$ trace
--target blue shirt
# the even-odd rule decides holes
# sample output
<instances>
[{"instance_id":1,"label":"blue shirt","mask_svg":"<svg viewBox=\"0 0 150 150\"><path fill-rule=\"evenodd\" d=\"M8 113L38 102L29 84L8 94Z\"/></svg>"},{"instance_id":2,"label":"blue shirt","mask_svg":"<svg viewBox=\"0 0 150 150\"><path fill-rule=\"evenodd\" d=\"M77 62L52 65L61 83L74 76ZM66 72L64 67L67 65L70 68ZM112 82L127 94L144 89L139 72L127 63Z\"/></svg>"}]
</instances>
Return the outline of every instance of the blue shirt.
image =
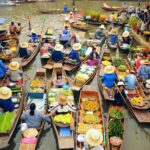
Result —
<instances>
[{"instance_id":1,"label":"blue shirt","mask_svg":"<svg viewBox=\"0 0 150 150\"><path fill-rule=\"evenodd\" d=\"M8 112L10 112L14 110L14 105L11 99L12 98L10 98L6 100L0 99L0 108L2 108L4 112L10 111Z\"/></svg>"},{"instance_id":2,"label":"blue shirt","mask_svg":"<svg viewBox=\"0 0 150 150\"><path fill-rule=\"evenodd\" d=\"M77 50L73 50L73 48L70 54L69 53L69 58L77 60L77 62L81 62L79 55Z\"/></svg>"},{"instance_id":3,"label":"blue shirt","mask_svg":"<svg viewBox=\"0 0 150 150\"><path fill-rule=\"evenodd\" d=\"M20 57L28 57L28 53L26 48L21 48L20 47L19 52Z\"/></svg>"},{"instance_id":4,"label":"blue shirt","mask_svg":"<svg viewBox=\"0 0 150 150\"><path fill-rule=\"evenodd\" d=\"M113 87L115 85L115 81L116 83L118 79L117 78L116 74L114 73L110 74L104 74L102 78L101 79L102 83L107 87Z\"/></svg>"},{"instance_id":5,"label":"blue shirt","mask_svg":"<svg viewBox=\"0 0 150 150\"><path fill-rule=\"evenodd\" d=\"M7 68L1 59L0 61L0 78L4 77L5 74L8 68L8 66Z\"/></svg>"},{"instance_id":6,"label":"blue shirt","mask_svg":"<svg viewBox=\"0 0 150 150\"><path fill-rule=\"evenodd\" d=\"M65 11L69 11L68 8L68 6L66 5L64 5L63 10Z\"/></svg>"},{"instance_id":7,"label":"blue shirt","mask_svg":"<svg viewBox=\"0 0 150 150\"><path fill-rule=\"evenodd\" d=\"M125 81L125 88L129 90L134 90L136 87L136 81L137 83L136 76L134 74L130 74L126 76Z\"/></svg>"},{"instance_id":8,"label":"blue shirt","mask_svg":"<svg viewBox=\"0 0 150 150\"><path fill-rule=\"evenodd\" d=\"M67 34L61 34L60 40L65 41L69 41L70 39L70 34L69 33Z\"/></svg>"},{"instance_id":9,"label":"blue shirt","mask_svg":"<svg viewBox=\"0 0 150 150\"><path fill-rule=\"evenodd\" d=\"M116 35L111 35L113 34L109 35L109 40L112 45L116 44L117 42L118 36Z\"/></svg>"},{"instance_id":10,"label":"blue shirt","mask_svg":"<svg viewBox=\"0 0 150 150\"><path fill-rule=\"evenodd\" d=\"M144 65L140 66L140 68L138 70L138 76L144 81L148 79L150 75L150 66Z\"/></svg>"},{"instance_id":11,"label":"blue shirt","mask_svg":"<svg viewBox=\"0 0 150 150\"><path fill-rule=\"evenodd\" d=\"M52 52L52 60L56 63L64 59L62 58L64 57L62 52L60 51L56 51L56 50Z\"/></svg>"}]
</instances>

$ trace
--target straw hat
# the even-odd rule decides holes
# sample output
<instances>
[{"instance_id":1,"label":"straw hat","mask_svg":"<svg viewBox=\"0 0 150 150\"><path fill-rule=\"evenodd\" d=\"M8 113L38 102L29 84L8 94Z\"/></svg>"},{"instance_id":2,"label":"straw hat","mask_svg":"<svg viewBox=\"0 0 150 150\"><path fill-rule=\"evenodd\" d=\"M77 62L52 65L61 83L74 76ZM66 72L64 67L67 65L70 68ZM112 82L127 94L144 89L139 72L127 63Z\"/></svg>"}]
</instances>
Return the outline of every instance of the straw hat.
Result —
<instances>
[{"instance_id":1,"label":"straw hat","mask_svg":"<svg viewBox=\"0 0 150 150\"><path fill-rule=\"evenodd\" d=\"M105 27L106 26L102 25L98 27L101 29L105 29Z\"/></svg>"},{"instance_id":2,"label":"straw hat","mask_svg":"<svg viewBox=\"0 0 150 150\"><path fill-rule=\"evenodd\" d=\"M19 67L20 66L18 62L14 61L9 64L9 69L12 70L17 70Z\"/></svg>"},{"instance_id":3,"label":"straw hat","mask_svg":"<svg viewBox=\"0 0 150 150\"><path fill-rule=\"evenodd\" d=\"M133 70L131 70L130 73L134 73L135 75L135 71Z\"/></svg>"},{"instance_id":4,"label":"straw hat","mask_svg":"<svg viewBox=\"0 0 150 150\"><path fill-rule=\"evenodd\" d=\"M80 43L76 43L73 45L73 49L76 50L80 50L81 48L81 44Z\"/></svg>"},{"instance_id":5,"label":"straw hat","mask_svg":"<svg viewBox=\"0 0 150 150\"><path fill-rule=\"evenodd\" d=\"M114 73L115 69L115 67L111 65L107 66L104 68L104 73L109 74L110 74Z\"/></svg>"},{"instance_id":6,"label":"straw hat","mask_svg":"<svg viewBox=\"0 0 150 150\"><path fill-rule=\"evenodd\" d=\"M60 95L58 98L58 103L64 105L67 103L67 100L65 95Z\"/></svg>"},{"instance_id":7,"label":"straw hat","mask_svg":"<svg viewBox=\"0 0 150 150\"><path fill-rule=\"evenodd\" d=\"M54 49L57 51L61 51L63 49L63 45L59 44L56 44Z\"/></svg>"},{"instance_id":8,"label":"straw hat","mask_svg":"<svg viewBox=\"0 0 150 150\"><path fill-rule=\"evenodd\" d=\"M147 60L146 59L143 63L143 64L148 65L150 64L150 62Z\"/></svg>"},{"instance_id":9,"label":"straw hat","mask_svg":"<svg viewBox=\"0 0 150 150\"><path fill-rule=\"evenodd\" d=\"M95 129L91 129L87 131L85 138L87 142L90 146L96 146L100 145L103 141L103 136L101 132L99 130Z\"/></svg>"},{"instance_id":10,"label":"straw hat","mask_svg":"<svg viewBox=\"0 0 150 150\"><path fill-rule=\"evenodd\" d=\"M126 32L123 32L122 36L124 37L128 37L129 36L129 32L128 31L124 31Z\"/></svg>"},{"instance_id":11,"label":"straw hat","mask_svg":"<svg viewBox=\"0 0 150 150\"><path fill-rule=\"evenodd\" d=\"M5 100L9 99L12 95L12 93L11 89L10 89L7 87L1 87L0 90L0 98Z\"/></svg>"},{"instance_id":12,"label":"straw hat","mask_svg":"<svg viewBox=\"0 0 150 150\"><path fill-rule=\"evenodd\" d=\"M28 47L28 43L26 42L22 43L20 45L21 48L27 48Z\"/></svg>"},{"instance_id":13,"label":"straw hat","mask_svg":"<svg viewBox=\"0 0 150 150\"><path fill-rule=\"evenodd\" d=\"M121 145L122 144L122 140L118 137L114 136L110 138L110 144L114 146L118 146L117 147Z\"/></svg>"},{"instance_id":14,"label":"straw hat","mask_svg":"<svg viewBox=\"0 0 150 150\"><path fill-rule=\"evenodd\" d=\"M23 133L23 136L26 138L36 137L38 134L38 132L36 128L30 128L26 129Z\"/></svg>"},{"instance_id":15,"label":"straw hat","mask_svg":"<svg viewBox=\"0 0 150 150\"><path fill-rule=\"evenodd\" d=\"M124 86L125 85L124 82L121 81L116 84L119 86Z\"/></svg>"},{"instance_id":16,"label":"straw hat","mask_svg":"<svg viewBox=\"0 0 150 150\"><path fill-rule=\"evenodd\" d=\"M110 34L117 35L118 34L116 29L112 29L110 33Z\"/></svg>"}]
</instances>

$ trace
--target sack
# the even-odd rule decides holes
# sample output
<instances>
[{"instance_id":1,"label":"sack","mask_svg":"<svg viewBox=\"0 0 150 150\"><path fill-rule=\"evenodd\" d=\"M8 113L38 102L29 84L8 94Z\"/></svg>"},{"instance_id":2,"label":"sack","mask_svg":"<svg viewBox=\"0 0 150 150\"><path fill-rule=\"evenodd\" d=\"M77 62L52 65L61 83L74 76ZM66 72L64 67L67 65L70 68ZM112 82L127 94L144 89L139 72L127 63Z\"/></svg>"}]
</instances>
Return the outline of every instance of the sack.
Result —
<instances>
[{"instance_id":1,"label":"sack","mask_svg":"<svg viewBox=\"0 0 150 150\"><path fill-rule=\"evenodd\" d=\"M21 123L21 131L23 132L28 128L27 123Z\"/></svg>"}]
</instances>

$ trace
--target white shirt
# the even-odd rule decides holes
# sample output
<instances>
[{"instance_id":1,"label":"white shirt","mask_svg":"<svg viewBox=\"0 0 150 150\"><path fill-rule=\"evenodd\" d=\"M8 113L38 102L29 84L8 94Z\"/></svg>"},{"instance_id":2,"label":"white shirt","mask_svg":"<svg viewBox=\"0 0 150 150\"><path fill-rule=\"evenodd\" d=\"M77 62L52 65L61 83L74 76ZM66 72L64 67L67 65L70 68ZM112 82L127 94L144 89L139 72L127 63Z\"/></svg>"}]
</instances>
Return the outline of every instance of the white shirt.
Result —
<instances>
[{"instance_id":1,"label":"white shirt","mask_svg":"<svg viewBox=\"0 0 150 150\"><path fill-rule=\"evenodd\" d=\"M22 79L21 73L23 73L19 70L14 70L16 71L9 70L8 73L10 77L11 80L14 81L18 81Z\"/></svg>"}]
</instances>

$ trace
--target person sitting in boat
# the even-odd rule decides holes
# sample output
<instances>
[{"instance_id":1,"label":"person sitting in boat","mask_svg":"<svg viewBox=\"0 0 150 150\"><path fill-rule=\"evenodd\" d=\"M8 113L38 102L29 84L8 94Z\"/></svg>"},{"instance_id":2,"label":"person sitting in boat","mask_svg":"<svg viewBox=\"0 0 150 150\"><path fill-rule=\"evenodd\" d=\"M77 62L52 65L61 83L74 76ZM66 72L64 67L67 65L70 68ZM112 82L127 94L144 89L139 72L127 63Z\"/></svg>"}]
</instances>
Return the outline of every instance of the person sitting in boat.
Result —
<instances>
[{"instance_id":1,"label":"person sitting in boat","mask_svg":"<svg viewBox=\"0 0 150 150\"><path fill-rule=\"evenodd\" d=\"M11 22L11 25L9 27L9 31L11 35L15 34L16 32L16 27L14 23L15 22Z\"/></svg>"},{"instance_id":2,"label":"person sitting in boat","mask_svg":"<svg viewBox=\"0 0 150 150\"><path fill-rule=\"evenodd\" d=\"M64 59L64 55L61 51L63 50L63 45L59 44L56 44L54 48L54 51L52 53L52 61L56 63L63 60Z\"/></svg>"},{"instance_id":3,"label":"person sitting in boat","mask_svg":"<svg viewBox=\"0 0 150 150\"><path fill-rule=\"evenodd\" d=\"M35 43L39 41L38 36L34 30L32 28L31 33L31 34L27 36L31 37L31 42L35 42Z\"/></svg>"},{"instance_id":4,"label":"person sitting in boat","mask_svg":"<svg viewBox=\"0 0 150 150\"><path fill-rule=\"evenodd\" d=\"M137 80L135 75L135 71L133 70L129 71L131 72L127 71L128 75L126 76L124 81L125 83L125 88L128 90L134 90L136 87Z\"/></svg>"},{"instance_id":5,"label":"person sitting in boat","mask_svg":"<svg viewBox=\"0 0 150 150\"><path fill-rule=\"evenodd\" d=\"M20 57L25 59L29 57L31 54L27 49L28 48L28 44L29 43L25 42L20 44L19 53Z\"/></svg>"},{"instance_id":6,"label":"person sitting in boat","mask_svg":"<svg viewBox=\"0 0 150 150\"><path fill-rule=\"evenodd\" d=\"M77 62L81 62L80 55L81 44L79 43L75 43L73 46L73 48L69 55L69 58L76 61Z\"/></svg>"},{"instance_id":7,"label":"person sitting in boat","mask_svg":"<svg viewBox=\"0 0 150 150\"><path fill-rule=\"evenodd\" d=\"M53 30L50 28L48 28L46 32L46 35L53 35Z\"/></svg>"},{"instance_id":8,"label":"person sitting in boat","mask_svg":"<svg viewBox=\"0 0 150 150\"><path fill-rule=\"evenodd\" d=\"M52 49L52 45L50 44L48 39L45 39L45 41L42 47L43 48L47 50L48 50Z\"/></svg>"},{"instance_id":9,"label":"person sitting in boat","mask_svg":"<svg viewBox=\"0 0 150 150\"><path fill-rule=\"evenodd\" d=\"M112 12L109 16L109 20L112 24L114 21L114 12Z\"/></svg>"},{"instance_id":10,"label":"person sitting in boat","mask_svg":"<svg viewBox=\"0 0 150 150\"><path fill-rule=\"evenodd\" d=\"M76 112L76 108L69 105L67 101L67 99L65 95L60 95L58 98L58 104L47 111L50 113L56 113L57 115L60 114L66 114L70 112Z\"/></svg>"},{"instance_id":11,"label":"person sitting in boat","mask_svg":"<svg viewBox=\"0 0 150 150\"><path fill-rule=\"evenodd\" d=\"M43 120L49 122L51 121L49 117L51 114L47 115L45 115L40 112L36 110L36 106L35 103L31 103L30 106L30 110L25 112L24 111L21 117L22 120L26 123L28 128L36 128L40 127Z\"/></svg>"},{"instance_id":12,"label":"person sitting in boat","mask_svg":"<svg viewBox=\"0 0 150 150\"><path fill-rule=\"evenodd\" d=\"M97 52L95 47L92 47L92 52L91 52L89 57L87 61L87 63L89 66L93 66L98 64L100 60L100 57L98 53Z\"/></svg>"},{"instance_id":13,"label":"person sitting in boat","mask_svg":"<svg viewBox=\"0 0 150 150\"><path fill-rule=\"evenodd\" d=\"M8 69L7 65L6 67L2 60L0 60L0 79L4 77L6 72Z\"/></svg>"},{"instance_id":14,"label":"person sitting in boat","mask_svg":"<svg viewBox=\"0 0 150 150\"><path fill-rule=\"evenodd\" d=\"M19 24L16 26L16 34L20 35L23 28L21 25L21 23L17 23Z\"/></svg>"},{"instance_id":15,"label":"person sitting in boat","mask_svg":"<svg viewBox=\"0 0 150 150\"><path fill-rule=\"evenodd\" d=\"M117 84L117 88L115 90L114 97L115 101L112 103L120 106L124 106L124 99L128 98L127 97L126 93L125 92L125 85L123 81L119 81Z\"/></svg>"},{"instance_id":16,"label":"person sitting in boat","mask_svg":"<svg viewBox=\"0 0 150 150\"><path fill-rule=\"evenodd\" d=\"M105 29L106 29L104 25L99 26L99 29L96 31L95 36L96 39L100 40L104 37L106 32Z\"/></svg>"},{"instance_id":17,"label":"person sitting in boat","mask_svg":"<svg viewBox=\"0 0 150 150\"><path fill-rule=\"evenodd\" d=\"M22 80L22 73L19 68L20 66L18 62L17 61L13 61L9 64L9 68L8 73L9 77L12 82L17 82Z\"/></svg>"},{"instance_id":18,"label":"person sitting in boat","mask_svg":"<svg viewBox=\"0 0 150 150\"><path fill-rule=\"evenodd\" d=\"M129 32L128 31L124 31L122 35L121 44L121 46L129 48L127 47L129 47L131 43L131 39L129 35Z\"/></svg>"},{"instance_id":19,"label":"person sitting in boat","mask_svg":"<svg viewBox=\"0 0 150 150\"><path fill-rule=\"evenodd\" d=\"M115 84L118 80L116 74L114 73L115 71L115 67L111 65L107 66L104 68L104 74L101 79L102 82L104 86L110 88L114 87Z\"/></svg>"},{"instance_id":20,"label":"person sitting in boat","mask_svg":"<svg viewBox=\"0 0 150 150\"><path fill-rule=\"evenodd\" d=\"M11 98L12 94L12 92L10 88L6 87L1 87L0 90L0 112L3 113L8 111L11 112L14 110L14 105Z\"/></svg>"},{"instance_id":21,"label":"person sitting in boat","mask_svg":"<svg viewBox=\"0 0 150 150\"><path fill-rule=\"evenodd\" d=\"M118 38L117 30L116 29L112 29L110 33L109 34L109 40L108 40L111 45L113 45L117 44Z\"/></svg>"},{"instance_id":22,"label":"person sitting in boat","mask_svg":"<svg viewBox=\"0 0 150 150\"><path fill-rule=\"evenodd\" d=\"M137 59L135 61L135 69L138 70L140 66L144 63L143 55L139 54L138 56L137 54Z\"/></svg>"},{"instance_id":23,"label":"person sitting in boat","mask_svg":"<svg viewBox=\"0 0 150 150\"><path fill-rule=\"evenodd\" d=\"M145 60L143 64L143 65L140 66L137 72L139 77L143 83L144 82L148 79L149 79L150 75L150 62L147 60Z\"/></svg>"},{"instance_id":24,"label":"person sitting in boat","mask_svg":"<svg viewBox=\"0 0 150 150\"><path fill-rule=\"evenodd\" d=\"M64 12L70 11L69 10L69 9L66 3L64 3L64 7L63 8Z\"/></svg>"},{"instance_id":25,"label":"person sitting in boat","mask_svg":"<svg viewBox=\"0 0 150 150\"><path fill-rule=\"evenodd\" d=\"M61 73L60 71L56 73L56 77L54 78L53 83L54 84L56 88L63 88L63 85L66 84L66 80L65 76L62 75L62 71Z\"/></svg>"},{"instance_id":26,"label":"person sitting in boat","mask_svg":"<svg viewBox=\"0 0 150 150\"><path fill-rule=\"evenodd\" d=\"M88 130L85 136L84 147L83 146L82 150L104 150L103 136L102 132L98 131L100 130L94 129L92 129L92 128Z\"/></svg>"}]
</instances>

